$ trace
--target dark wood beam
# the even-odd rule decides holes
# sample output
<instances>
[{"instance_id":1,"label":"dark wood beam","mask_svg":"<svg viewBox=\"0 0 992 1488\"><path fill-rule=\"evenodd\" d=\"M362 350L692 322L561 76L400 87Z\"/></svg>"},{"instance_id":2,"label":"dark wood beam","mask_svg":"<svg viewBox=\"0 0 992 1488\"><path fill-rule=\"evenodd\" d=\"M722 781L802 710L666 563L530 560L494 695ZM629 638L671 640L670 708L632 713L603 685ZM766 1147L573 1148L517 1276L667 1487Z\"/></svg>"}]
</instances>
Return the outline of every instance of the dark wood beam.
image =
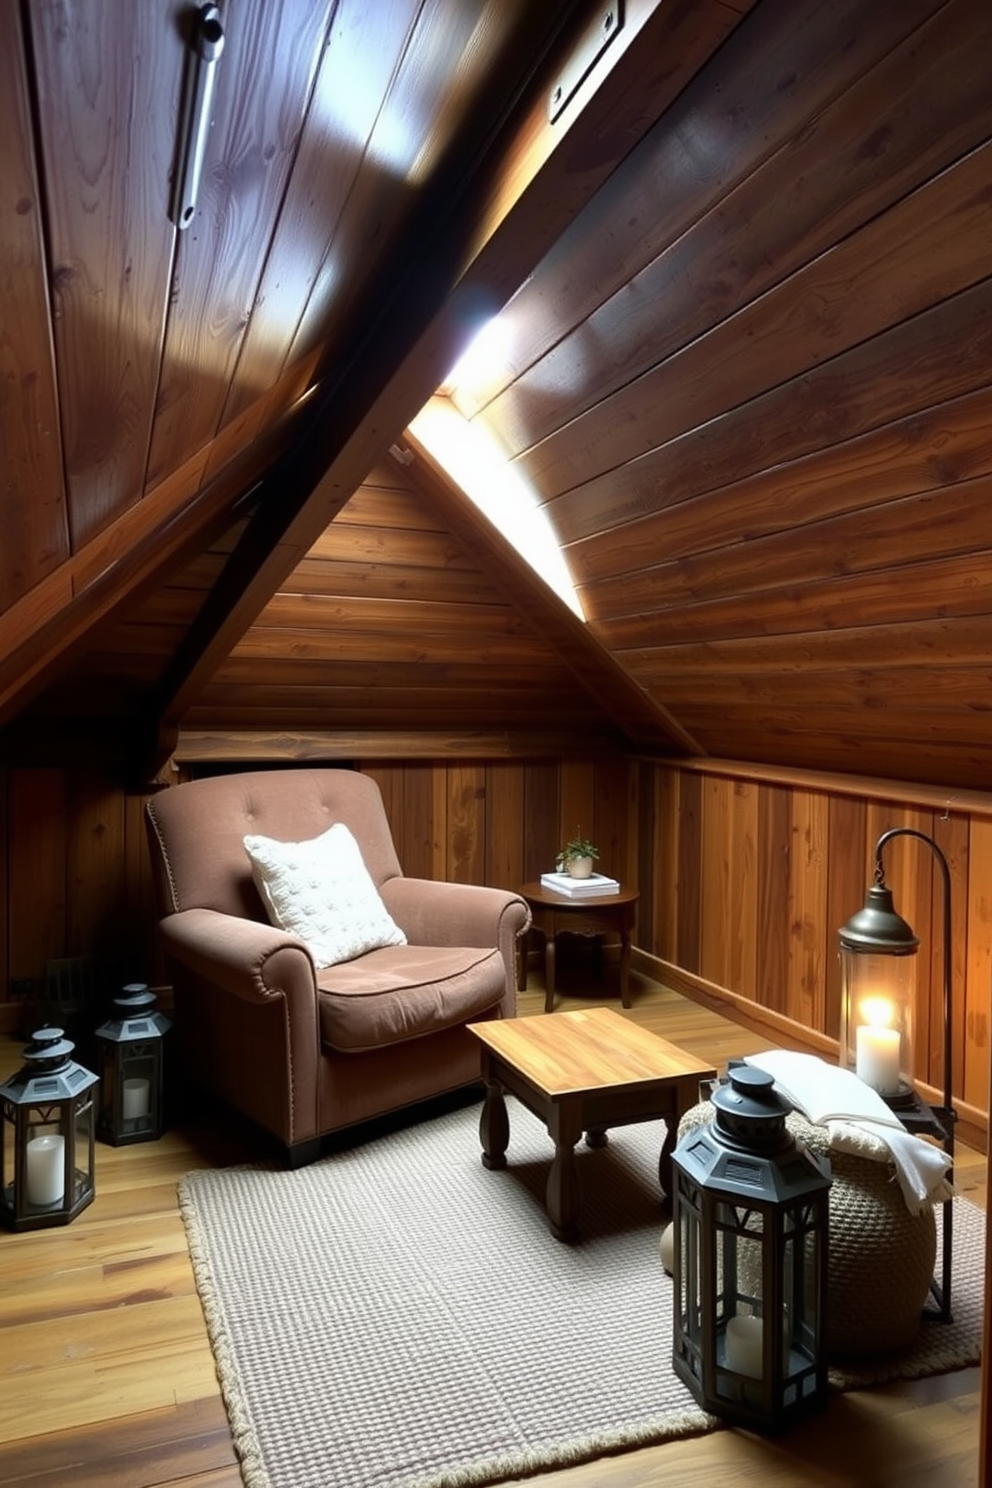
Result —
<instances>
[{"instance_id":1,"label":"dark wood beam","mask_svg":"<svg viewBox=\"0 0 992 1488\"><path fill-rule=\"evenodd\" d=\"M307 434L267 480L262 504L228 570L174 663L156 700L160 731L157 754L159 761L189 704L374 465L446 375L480 321L503 306L632 145L737 24L742 16L715 0L689 7L668 7L653 0L628 5L624 30L553 125L548 122L548 88L567 56L567 43L546 41L541 68L535 70L533 38L520 53L517 97L457 191L447 188L445 208L429 203L429 225L395 274L392 289L348 363L325 377L315 394ZM572 20L581 7L568 7Z\"/></svg>"}]
</instances>

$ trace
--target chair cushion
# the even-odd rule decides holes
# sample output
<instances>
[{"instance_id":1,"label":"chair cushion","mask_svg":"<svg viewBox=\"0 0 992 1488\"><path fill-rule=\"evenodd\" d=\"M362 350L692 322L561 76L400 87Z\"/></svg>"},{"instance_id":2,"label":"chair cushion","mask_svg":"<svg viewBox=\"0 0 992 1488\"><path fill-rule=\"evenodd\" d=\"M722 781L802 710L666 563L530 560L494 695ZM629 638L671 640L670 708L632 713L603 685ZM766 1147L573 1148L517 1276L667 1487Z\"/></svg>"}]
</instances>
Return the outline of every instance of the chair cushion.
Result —
<instances>
[{"instance_id":1,"label":"chair cushion","mask_svg":"<svg viewBox=\"0 0 992 1488\"><path fill-rule=\"evenodd\" d=\"M242 839L252 867L252 874L272 923L300 937L308 945L317 968L324 968L381 947L404 944L407 938L389 914L364 863L359 846L348 827L339 821L318 837L301 842L284 842L251 833Z\"/></svg>"},{"instance_id":2,"label":"chair cushion","mask_svg":"<svg viewBox=\"0 0 992 1488\"><path fill-rule=\"evenodd\" d=\"M407 946L379 949L354 961L329 967L318 974L319 1019L323 1044L341 1052L360 1052L412 1039L463 1023L490 1011L506 992L506 972L498 949Z\"/></svg>"}]
</instances>

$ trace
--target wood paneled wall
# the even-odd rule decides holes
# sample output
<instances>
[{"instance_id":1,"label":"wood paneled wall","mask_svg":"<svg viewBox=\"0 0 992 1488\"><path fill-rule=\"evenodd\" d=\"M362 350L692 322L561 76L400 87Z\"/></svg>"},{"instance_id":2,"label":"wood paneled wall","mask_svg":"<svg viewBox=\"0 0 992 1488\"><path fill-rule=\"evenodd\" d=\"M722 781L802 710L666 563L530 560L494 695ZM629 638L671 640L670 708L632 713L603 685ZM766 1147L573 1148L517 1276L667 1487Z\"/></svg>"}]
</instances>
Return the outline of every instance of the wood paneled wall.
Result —
<instances>
[{"instance_id":1,"label":"wood paneled wall","mask_svg":"<svg viewBox=\"0 0 992 1488\"><path fill-rule=\"evenodd\" d=\"M707 762L675 763L607 757L584 760L384 759L357 761L381 788L401 861L407 874L515 887L551 866L557 846L578 827L596 838L603 868L641 889L634 945L674 984L808 1039L810 1046L830 1052L839 1028L840 988L837 929L861 904L872 875L874 842L890 826L911 826L933 837L948 858L952 879L954 1094L970 1127L984 1127L989 1103L990 981L992 966L992 795L943 800L935 791L839 776L785 775L770 768ZM23 1018L13 988L43 976L46 960L85 955L108 958L130 978L160 983L143 818L144 796L126 794L108 778L79 771L33 769L5 771L0 799L0 883L6 910L0 934L0 1027L12 1030ZM919 935L916 1076L937 1094L942 1086L941 885L927 847L909 838L889 845L884 865L897 906Z\"/></svg>"},{"instance_id":2,"label":"wood paneled wall","mask_svg":"<svg viewBox=\"0 0 992 1488\"><path fill-rule=\"evenodd\" d=\"M761 0L570 226L505 312L507 354L484 362L477 383L456 389L456 401L491 431L538 493L561 544L594 636L705 755L988 789L990 728L986 707L992 587L987 504L992 487L989 184L992 174L991 8L977 0L791 5Z\"/></svg>"},{"instance_id":3,"label":"wood paneled wall","mask_svg":"<svg viewBox=\"0 0 992 1488\"><path fill-rule=\"evenodd\" d=\"M809 1033L811 1046L832 1053L839 1032L840 970L837 930L862 904L873 875L875 842L890 827L911 827L932 837L948 860L951 875L952 961L952 1052L955 1096L968 1120L982 1124L989 1105L989 1030L992 947L992 795L942 799L937 791L839 776L786 775L768 768L695 762L684 767L643 763L638 784L642 907L635 944L676 972L686 989L723 997L772 1026ZM937 1096L943 1086L942 987L943 884L933 855L924 844L909 839L892 842L885 850L886 877L897 907L921 938L917 971L916 1078Z\"/></svg>"},{"instance_id":4,"label":"wood paneled wall","mask_svg":"<svg viewBox=\"0 0 992 1488\"><path fill-rule=\"evenodd\" d=\"M48 962L85 957L99 970L124 982L134 979L160 985L163 972L155 949L155 916L143 817L146 796L127 793L106 773L39 768L0 771L0 883L5 911L0 925L0 1030L24 1032L32 1018L33 999L43 983Z\"/></svg>"}]
</instances>

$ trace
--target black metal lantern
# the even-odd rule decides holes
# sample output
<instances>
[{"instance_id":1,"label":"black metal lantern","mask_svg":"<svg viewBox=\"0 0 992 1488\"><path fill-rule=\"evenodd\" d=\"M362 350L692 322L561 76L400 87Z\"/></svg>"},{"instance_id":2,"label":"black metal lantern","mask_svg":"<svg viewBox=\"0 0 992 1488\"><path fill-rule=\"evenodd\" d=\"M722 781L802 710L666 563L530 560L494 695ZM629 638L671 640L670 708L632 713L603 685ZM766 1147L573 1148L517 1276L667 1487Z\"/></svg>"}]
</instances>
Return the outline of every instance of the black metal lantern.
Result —
<instances>
[{"instance_id":1,"label":"black metal lantern","mask_svg":"<svg viewBox=\"0 0 992 1488\"><path fill-rule=\"evenodd\" d=\"M673 1155L674 1368L702 1408L757 1430L779 1431L825 1405L827 1393L825 1330L830 1165L798 1143L785 1124L792 1107L776 1090L770 1074L744 1064L733 1064L711 1096L715 1118L685 1135Z\"/></svg>"},{"instance_id":2,"label":"black metal lantern","mask_svg":"<svg viewBox=\"0 0 992 1488\"><path fill-rule=\"evenodd\" d=\"M145 984L128 984L114 1001L115 1015L96 1030L101 1086L98 1134L101 1139L115 1146L156 1139L161 1136L163 1128L163 1040L171 1021L155 1009L156 997Z\"/></svg>"},{"instance_id":3,"label":"black metal lantern","mask_svg":"<svg viewBox=\"0 0 992 1488\"><path fill-rule=\"evenodd\" d=\"M57 1027L37 1030L24 1052L24 1067L0 1087L3 1139L0 1155L0 1221L16 1231L67 1224L94 1199L95 1089L99 1078L71 1059L74 1046Z\"/></svg>"},{"instance_id":4,"label":"black metal lantern","mask_svg":"<svg viewBox=\"0 0 992 1488\"><path fill-rule=\"evenodd\" d=\"M956 1113L953 1104L951 1019L952 978L951 881L947 859L934 839L913 828L897 827L884 832L877 840L874 853L874 881L867 891L864 906L840 928L841 980L840 1062L877 1091L908 1132L937 1139L953 1162ZM913 1084L914 1063L913 1026L917 1000L916 975L919 937L895 909L892 892L885 882L883 852L888 843L899 836L914 839L928 846L940 871L942 890L942 944L941 969L943 1065L943 1105L930 1105L920 1097ZM953 1204L943 1203L942 1279L931 1286L937 1305L936 1317L950 1323L953 1228Z\"/></svg>"}]
</instances>

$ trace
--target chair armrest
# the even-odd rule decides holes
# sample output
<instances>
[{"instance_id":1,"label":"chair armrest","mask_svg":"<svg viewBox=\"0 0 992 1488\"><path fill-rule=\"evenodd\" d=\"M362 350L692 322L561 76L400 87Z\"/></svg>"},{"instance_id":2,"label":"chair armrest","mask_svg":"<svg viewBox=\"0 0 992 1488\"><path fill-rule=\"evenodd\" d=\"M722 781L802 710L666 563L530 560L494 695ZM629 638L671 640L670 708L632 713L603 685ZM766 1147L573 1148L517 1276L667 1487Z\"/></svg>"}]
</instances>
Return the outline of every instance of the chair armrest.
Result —
<instances>
[{"instance_id":1,"label":"chair armrest","mask_svg":"<svg viewBox=\"0 0 992 1488\"><path fill-rule=\"evenodd\" d=\"M509 967L513 964L517 937L529 927L531 916L527 902L513 892L494 888L404 877L400 876L386 881L380 888L380 893L391 915L404 931L411 944L422 945L484 947L499 946Z\"/></svg>"},{"instance_id":2,"label":"chair armrest","mask_svg":"<svg viewBox=\"0 0 992 1488\"><path fill-rule=\"evenodd\" d=\"M302 940L274 926L204 908L194 908L173 914L160 922L159 928L164 954L193 970L198 976L249 1002L266 1002L274 996L284 996L293 1002L302 997L316 1002L316 976L310 952Z\"/></svg>"}]
</instances>

